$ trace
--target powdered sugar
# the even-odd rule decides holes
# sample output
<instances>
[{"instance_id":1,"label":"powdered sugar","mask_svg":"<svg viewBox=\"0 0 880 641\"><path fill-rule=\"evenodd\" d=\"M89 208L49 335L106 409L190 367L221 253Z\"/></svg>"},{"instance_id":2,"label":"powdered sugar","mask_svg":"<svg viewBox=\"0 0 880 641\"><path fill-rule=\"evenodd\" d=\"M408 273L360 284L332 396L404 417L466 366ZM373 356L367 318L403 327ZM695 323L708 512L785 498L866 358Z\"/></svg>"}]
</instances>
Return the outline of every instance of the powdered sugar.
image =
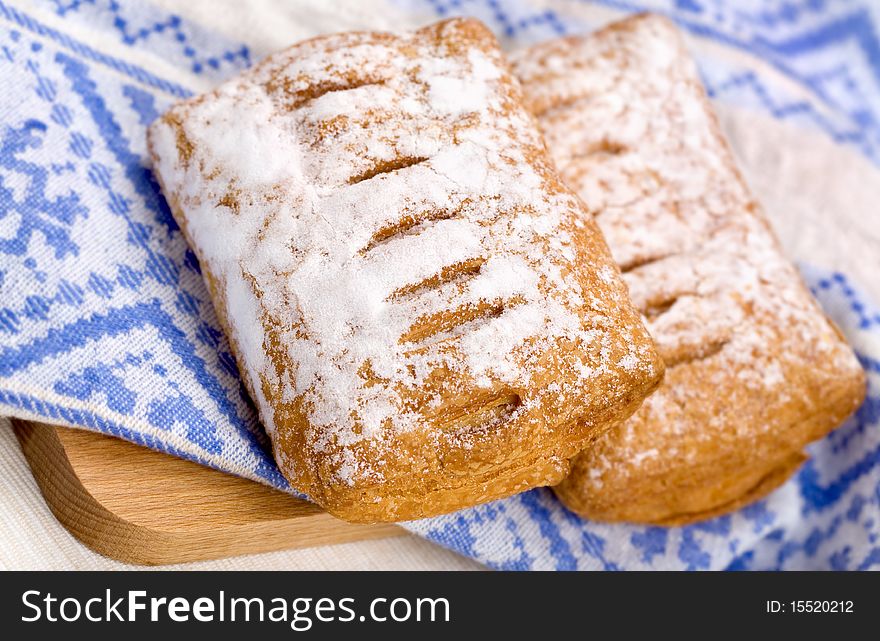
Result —
<instances>
[{"instance_id":1,"label":"powdered sugar","mask_svg":"<svg viewBox=\"0 0 880 641\"><path fill-rule=\"evenodd\" d=\"M853 354L835 334L781 252L739 174L707 104L695 70L674 27L659 17L634 18L593 37L564 40L541 45L518 56L513 63L565 179L575 188L595 215L624 274L633 300L643 312L668 368L711 359L712 365L699 370L715 380L698 379L674 368L666 376L671 382L647 400L636 418L590 452L588 478L598 492L605 473L625 476L643 468L656 471L676 465L667 454L687 432L684 445L702 441L721 443L739 428L753 438L756 431L774 429L774 411L784 416L792 387L816 385L859 370ZM714 402L714 392L723 388L727 403Z\"/></svg>"},{"instance_id":2,"label":"powdered sugar","mask_svg":"<svg viewBox=\"0 0 880 641\"><path fill-rule=\"evenodd\" d=\"M492 94L489 83L500 78L500 70L481 51L471 50L468 55L470 66L470 73L465 76L461 75L457 66L442 58L435 58L424 61L419 75L428 85L428 101L432 108L450 116L458 116L463 114L483 111L488 106L493 107L492 100L496 97Z\"/></svg>"},{"instance_id":3,"label":"powdered sugar","mask_svg":"<svg viewBox=\"0 0 880 641\"><path fill-rule=\"evenodd\" d=\"M216 278L244 370L269 430L277 429L276 414L296 404L308 419L307 447L332 455L336 479L346 483L383 478L380 467L349 449L363 441L379 446L410 430L422 428L432 407L462 392L515 390L523 409L516 418L541 405L544 396L582 398L598 374L613 372L615 363L578 361L560 371L554 391L530 383L541 357L563 340L602 345L603 361L613 359L628 371L650 373L644 347L623 341L612 316L628 304L613 271L600 258L591 269L602 291L586 293L571 264L575 257L572 230L580 208L573 195L547 184L552 179L535 159L542 146L528 113L515 102L515 88L497 51L456 39L454 22L447 40L404 35L345 34L307 42L280 53L206 97L182 105L152 128L152 143L165 188L185 214L185 228L202 261ZM283 399L283 408L266 393L267 386ZM429 381L439 371L445 372L441 384Z\"/></svg>"}]
</instances>

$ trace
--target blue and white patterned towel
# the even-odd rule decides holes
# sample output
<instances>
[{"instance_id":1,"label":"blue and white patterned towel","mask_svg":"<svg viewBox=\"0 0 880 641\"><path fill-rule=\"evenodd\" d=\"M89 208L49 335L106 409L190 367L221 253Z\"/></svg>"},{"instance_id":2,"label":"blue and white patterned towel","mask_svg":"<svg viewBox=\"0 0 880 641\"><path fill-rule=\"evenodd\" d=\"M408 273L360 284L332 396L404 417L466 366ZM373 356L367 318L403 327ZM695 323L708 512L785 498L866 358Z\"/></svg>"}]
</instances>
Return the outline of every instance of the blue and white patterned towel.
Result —
<instances>
[{"instance_id":1,"label":"blue and white patterned towel","mask_svg":"<svg viewBox=\"0 0 880 641\"><path fill-rule=\"evenodd\" d=\"M203 286L198 265L170 215L145 160L144 128L172 102L238 72L258 57L246 47L144 2L113 0L0 0L0 412L94 429L288 490L270 455ZM769 568L880 568L880 313L861 297L844 276L810 268L804 274L827 311L841 325L869 374L869 399L852 420L811 450L813 457L793 479L769 498L732 515L685 528L669 529L591 524L563 510L546 489L447 516L408 524L412 531L492 566L506 569ZM700 61L706 83L715 98L744 104L822 131L880 164L880 44L876 28L880 14L865 2L802 0L776 3L715 0L600 1L605 10L662 10L692 32L758 55L810 93L810 98L795 97L754 70L708 59ZM567 17L562 0L503 2L499 0L389 0L400 11L439 15L470 13L483 19L513 46L589 26Z\"/></svg>"}]
</instances>

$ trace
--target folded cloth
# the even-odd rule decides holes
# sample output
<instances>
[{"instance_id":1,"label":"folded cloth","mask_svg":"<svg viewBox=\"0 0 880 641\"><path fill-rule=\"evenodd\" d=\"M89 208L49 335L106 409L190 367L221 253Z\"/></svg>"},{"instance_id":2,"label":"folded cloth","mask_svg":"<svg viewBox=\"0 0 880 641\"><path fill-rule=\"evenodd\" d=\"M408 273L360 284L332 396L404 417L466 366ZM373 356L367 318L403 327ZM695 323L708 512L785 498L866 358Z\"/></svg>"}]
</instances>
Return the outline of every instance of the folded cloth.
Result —
<instances>
[{"instance_id":1,"label":"folded cloth","mask_svg":"<svg viewBox=\"0 0 880 641\"><path fill-rule=\"evenodd\" d=\"M170 215L145 159L145 127L172 102L232 75L260 56L237 42L146 3L96 0L92 3L35 0L22 4L0 0L0 385L0 411L11 415L97 430L289 491L268 451L267 444L208 299L196 261ZM828 313L840 324L869 373L869 400L845 426L812 448L813 458L791 482L765 500L731 515L686 528L666 529L589 523L564 510L546 489L442 517L405 524L410 530L494 567L510 569L765 568L880 567L880 429L880 384L880 315L843 275L805 267L804 273ZM759 71L701 60L710 91L823 130L878 161L880 87L854 81L817 85L811 99L792 102L786 88L765 82ZM486 2L468 6L514 45L584 25L523 2ZM777 18L756 7L736 14L762 28L777 19L795 45L767 49L772 57L806 45L795 38L800 14ZM683 24L711 37L705 15L678 3ZM395 3L423 17L428 8L447 15L456 3L412 1ZM833 47L816 69L837 69ZM873 33L867 9L858 22L859 33ZM817 8L803 18L813 30L823 16ZM864 47L870 69L880 69L880 58ZM743 98L743 87L751 87L755 100ZM840 37L839 16L828 15ZM659 0L643 4L669 8Z\"/></svg>"}]
</instances>

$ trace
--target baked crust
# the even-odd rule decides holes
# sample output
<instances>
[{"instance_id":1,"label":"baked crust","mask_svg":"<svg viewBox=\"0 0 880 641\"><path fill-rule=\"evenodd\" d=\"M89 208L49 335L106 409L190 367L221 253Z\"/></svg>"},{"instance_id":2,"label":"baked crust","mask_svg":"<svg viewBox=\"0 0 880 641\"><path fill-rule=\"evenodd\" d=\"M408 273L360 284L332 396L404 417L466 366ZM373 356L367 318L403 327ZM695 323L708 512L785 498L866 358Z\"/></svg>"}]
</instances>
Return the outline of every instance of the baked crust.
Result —
<instances>
[{"instance_id":1,"label":"baked crust","mask_svg":"<svg viewBox=\"0 0 880 641\"><path fill-rule=\"evenodd\" d=\"M785 257L735 164L682 39L673 24L660 16L642 15L622 20L592 35L562 39L536 46L513 59L530 108L536 114L561 174L593 212L667 366L666 380L629 421L599 437L574 463L570 475L554 490L571 510L599 520L681 524L720 514L759 498L790 475L804 458L803 447L834 429L863 402L865 375L840 333L824 315Z\"/></svg>"},{"instance_id":2,"label":"baked crust","mask_svg":"<svg viewBox=\"0 0 880 641\"><path fill-rule=\"evenodd\" d=\"M629 416L662 377L663 365L597 229L575 195L558 180L531 115L491 33L477 21L456 19L405 34L349 33L315 38L282 51L210 93L176 105L149 128L149 148L167 200L197 256L245 380L271 438L276 459L291 484L338 517L353 521L394 521L436 515L562 480L570 458L598 433Z\"/></svg>"}]
</instances>

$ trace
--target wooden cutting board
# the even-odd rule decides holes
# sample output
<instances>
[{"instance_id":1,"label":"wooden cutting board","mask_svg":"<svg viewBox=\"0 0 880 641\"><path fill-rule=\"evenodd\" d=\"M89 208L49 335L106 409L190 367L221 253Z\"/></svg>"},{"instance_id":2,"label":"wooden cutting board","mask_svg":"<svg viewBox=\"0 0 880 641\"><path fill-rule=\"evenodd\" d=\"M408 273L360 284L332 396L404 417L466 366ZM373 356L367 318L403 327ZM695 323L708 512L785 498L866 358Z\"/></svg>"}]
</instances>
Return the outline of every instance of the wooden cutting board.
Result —
<instances>
[{"instance_id":1,"label":"wooden cutting board","mask_svg":"<svg viewBox=\"0 0 880 641\"><path fill-rule=\"evenodd\" d=\"M129 563L149 565L168 564L400 535L405 531L393 525L353 525L334 518L315 505L262 485L95 432L13 420L14 430L49 508L64 526L85 545L103 555Z\"/></svg>"}]
</instances>

